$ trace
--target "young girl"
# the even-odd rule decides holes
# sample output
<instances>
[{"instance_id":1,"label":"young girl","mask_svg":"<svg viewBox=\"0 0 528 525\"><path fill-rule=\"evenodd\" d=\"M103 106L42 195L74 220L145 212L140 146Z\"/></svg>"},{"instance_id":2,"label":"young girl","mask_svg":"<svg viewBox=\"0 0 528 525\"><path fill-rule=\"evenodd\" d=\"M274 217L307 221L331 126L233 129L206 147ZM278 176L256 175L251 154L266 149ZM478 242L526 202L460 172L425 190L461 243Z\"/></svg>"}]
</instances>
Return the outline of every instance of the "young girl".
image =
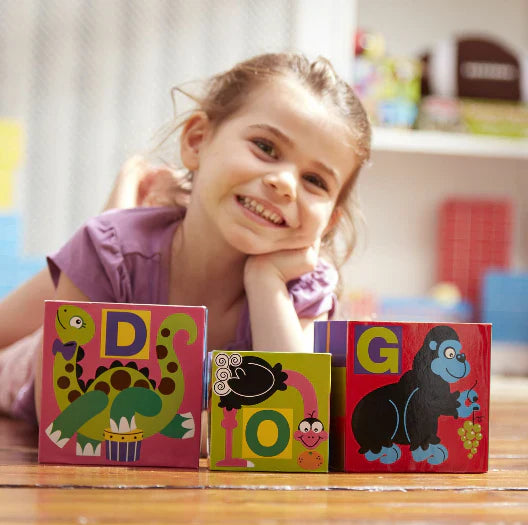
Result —
<instances>
[{"instance_id":1,"label":"young girl","mask_svg":"<svg viewBox=\"0 0 528 525\"><path fill-rule=\"evenodd\" d=\"M145 207L123 210L111 210L87 222L60 251L47 259L55 290L53 298L60 300L205 305L208 309L208 349L251 349L263 351L313 351L313 321L327 318L334 308L338 266L351 254L353 236L352 217L348 202L360 168L369 155L370 130L365 111L350 87L337 76L329 62L321 58L312 63L299 54L270 54L252 58L210 80L196 110L182 124L179 139L179 151L184 174L172 180L168 194L177 195L180 206ZM29 388L17 397L17 410L28 405ZM335 232L342 229L341 258L335 245ZM41 352L27 349L31 369ZM164 147L174 143L178 126L164 139ZM34 375L37 409L39 401L39 367ZM38 334L32 343L37 350L42 343Z\"/></svg>"}]
</instances>

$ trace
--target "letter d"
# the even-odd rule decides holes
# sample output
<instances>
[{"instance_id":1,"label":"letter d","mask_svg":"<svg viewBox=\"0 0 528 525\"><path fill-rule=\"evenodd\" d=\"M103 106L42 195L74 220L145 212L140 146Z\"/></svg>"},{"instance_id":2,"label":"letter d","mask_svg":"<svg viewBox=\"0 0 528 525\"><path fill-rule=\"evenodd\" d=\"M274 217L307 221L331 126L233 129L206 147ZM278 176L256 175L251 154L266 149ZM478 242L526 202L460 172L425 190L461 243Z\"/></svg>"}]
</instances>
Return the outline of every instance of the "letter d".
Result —
<instances>
[{"instance_id":1,"label":"letter d","mask_svg":"<svg viewBox=\"0 0 528 525\"><path fill-rule=\"evenodd\" d=\"M127 311L107 311L106 322L106 331L104 357L118 357L129 358L136 357L143 349L147 340L147 329L144 321L140 316L135 313Z\"/></svg>"}]
</instances>

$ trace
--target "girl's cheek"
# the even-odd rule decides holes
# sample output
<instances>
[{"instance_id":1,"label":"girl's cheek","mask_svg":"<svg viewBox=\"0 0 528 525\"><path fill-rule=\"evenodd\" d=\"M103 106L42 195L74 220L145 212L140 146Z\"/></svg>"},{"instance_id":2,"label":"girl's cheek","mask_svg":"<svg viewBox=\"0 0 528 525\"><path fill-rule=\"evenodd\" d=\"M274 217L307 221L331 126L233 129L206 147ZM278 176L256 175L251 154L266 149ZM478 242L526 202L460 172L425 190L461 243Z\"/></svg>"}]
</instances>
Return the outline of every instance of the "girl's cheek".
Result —
<instances>
[{"instance_id":1,"label":"girl's cheek","mask_svg":"<svg viewBox=\"0 0 528 525\"><path fill-rule=\"evenodd\" d=\"M324 209L318 210L317 211L312 218L312 225L314 232L314 240L323 237L332 217L332 212L333 208L324 206Z\"/></svg>"},{"instance_id":2,"label":"girl's cheek","mask_svg":"<svg viewBox=\"0 0 528 525\"><path fill-rule=\"evenodd\" d=\"M318 232L313 232L309 234L300 235L294 238L289 241L289 248L296 249L305 248L313 246L321 240L321 236Z\"/></svg>"}]
</instances>

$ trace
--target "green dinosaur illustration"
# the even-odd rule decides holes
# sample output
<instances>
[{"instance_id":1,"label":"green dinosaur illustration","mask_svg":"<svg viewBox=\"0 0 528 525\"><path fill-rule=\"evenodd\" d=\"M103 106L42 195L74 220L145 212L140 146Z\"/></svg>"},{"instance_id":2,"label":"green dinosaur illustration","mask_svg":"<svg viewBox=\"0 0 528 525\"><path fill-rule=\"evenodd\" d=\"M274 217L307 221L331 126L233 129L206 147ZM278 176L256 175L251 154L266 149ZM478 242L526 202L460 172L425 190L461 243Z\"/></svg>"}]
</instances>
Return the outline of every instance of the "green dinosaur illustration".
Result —
<instances>
[{"instance_id":1,"label":"green dinosaur illustration","mask_svg":"<svg viewBox=\"0 0 528 525\"><path fill-rule=\"evenodd\" d=\"M180 414L176 413L182 401L185 388L183 374L173 344L174 334L180 330L186 331L188 335L187 345L195 342L197 335L197 325L190 315L180 313L171 314L162 322L156 337L156 354L162 377L158 385L148 376L148 368L139 370L133 361L124 366L115 360L109 368L99 367L96 376L85 384L82 380L82 369L78 362L84 357L84 350L80 347L90 341L95 333L95 323L86 311L74 305L64 304L57 311L55 326L59 338L54 344L53 385L57 402L61 412L47 428L46 433L53 442L61 448L77 433L76 455L101 456L101 443L108 434L117 432L120 436L139 435L144 438L160 433L169 437L184 439L194 437L195 425L192 413Z\"/></svg>"}]
</instances>

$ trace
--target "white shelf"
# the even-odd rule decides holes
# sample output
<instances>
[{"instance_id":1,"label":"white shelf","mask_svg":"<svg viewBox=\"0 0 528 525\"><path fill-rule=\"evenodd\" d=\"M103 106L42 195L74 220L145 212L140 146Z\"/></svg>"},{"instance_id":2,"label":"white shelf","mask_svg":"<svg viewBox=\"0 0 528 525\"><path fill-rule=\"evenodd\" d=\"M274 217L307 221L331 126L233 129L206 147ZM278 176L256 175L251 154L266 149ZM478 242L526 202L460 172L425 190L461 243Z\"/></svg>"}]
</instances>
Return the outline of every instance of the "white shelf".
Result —
<instances>
[{"instance_id":1,"label":"white shelf","mask_svg":"<svg viewBox=\"0 0 528 525\"><path fill-rule=\"evenodd\" d=\"M435 131L394 129L375 127L373 131L373 150L417 153L488 157L528 159L528 139L521 139L485 136Z\"/></svg>"}]
</instances>

